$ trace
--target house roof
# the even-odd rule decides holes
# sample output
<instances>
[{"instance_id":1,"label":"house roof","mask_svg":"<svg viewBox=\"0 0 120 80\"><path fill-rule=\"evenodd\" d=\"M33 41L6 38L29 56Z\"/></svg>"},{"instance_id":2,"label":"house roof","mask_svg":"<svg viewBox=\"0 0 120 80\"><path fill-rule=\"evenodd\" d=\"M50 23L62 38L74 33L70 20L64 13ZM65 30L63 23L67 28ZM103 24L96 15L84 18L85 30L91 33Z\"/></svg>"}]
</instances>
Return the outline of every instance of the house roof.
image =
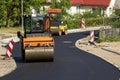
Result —
<instances>
[{"instance_id":1,"label":"house roof","mask_svg":"<svg viewBox=\"0 0 120 80\"><path fill-rule=\"evenodd\" d=\"M101 6L105 7L109 6L111 0L71 0L71 5L78 5L91 6Z\"/></svg>"},{"instance_id":2,"label":"house roof","mask_svg":"<svg viewBox=\"0 0 120 80\"><path fill-rule=\"evenodd\" d=\"M72 2L69 2L73 5L82 5L83 4L83 0L69 0Z\"/></svg>"}]
</instances>

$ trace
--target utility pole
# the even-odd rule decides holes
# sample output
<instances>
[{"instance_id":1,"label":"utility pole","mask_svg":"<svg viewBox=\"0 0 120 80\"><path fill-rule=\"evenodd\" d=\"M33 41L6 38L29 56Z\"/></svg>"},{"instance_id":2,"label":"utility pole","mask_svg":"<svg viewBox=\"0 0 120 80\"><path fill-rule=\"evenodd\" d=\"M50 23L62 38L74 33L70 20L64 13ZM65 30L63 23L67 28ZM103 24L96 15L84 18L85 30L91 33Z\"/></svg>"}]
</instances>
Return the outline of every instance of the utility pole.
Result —
<instances>
[{"instance_id":1,"label":"utility pole","mask_svg":"<svg viewBox=\"0 0 120 80\"><path fill-rule=\"evenodd\" d=\"M23 15L23 0L21 0L21 19L22 19L21 23L22 29L22 33L24 32L24 28L23 25L24 27L23 22L24 22Z\"/></svg>"}]
</instances>

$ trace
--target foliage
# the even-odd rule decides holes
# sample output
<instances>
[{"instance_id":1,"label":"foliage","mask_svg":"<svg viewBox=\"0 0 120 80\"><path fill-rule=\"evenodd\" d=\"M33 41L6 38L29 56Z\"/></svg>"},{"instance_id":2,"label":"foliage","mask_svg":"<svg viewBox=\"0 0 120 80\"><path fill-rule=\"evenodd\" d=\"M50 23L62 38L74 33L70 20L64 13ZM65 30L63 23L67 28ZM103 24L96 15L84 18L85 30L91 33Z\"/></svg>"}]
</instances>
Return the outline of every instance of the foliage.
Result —
<instances>
[{"instance_id":1,"label":"foliage","mask_svg":"<svg viewBox=\"0 0 120 80\"><path fill-rule=\"evenodd\" d=\"M98 39L97 42L111 42L115 41L117 41L115 42L120 41L120 36L111 36L107 37L103 37Z\"/></svg>"},{"instance_id":2,"label":"foliage","mask_svg":"<svg viewBox=\"0 0 120 80\"><path fill-rule=\"evenodd\" d=\"M68 27L71 29L72 28L80 28L81 26L81 21L83 17L85 20L85 24L86 28L88 26L96 26L103 25L103 19L105 19L106 23L109 24L110 23L108 19L104 18L100 15L100 10L96 7L93 12L89 11L87 11L82 14L68 15L69 16L65 17L65 19L68 23Z\"/></svg>"},{"instance_id":3,"label":"foliage","mask_svg":"<svg viewBox=\"0 0 120 80\"><path fill-rule=\"evenodd\" d=\"M118 21L112 22L111 25L113 28L120 28L120 20Z\"/></svg>"},{"instance_id":4,"label":"foliage","mask_svg":"<svg viewBox=\"0 0 120 80\"><path fill-rule=\"evenodd\" d=\"M105 19L106 24L111 26L113 29L117 29L118 28L119 30L120 26L120 9L115 9L114 15L115 13L115 15L110 17L110 18ZM116 34L114 35L102 37L98 37L100 38L96 41L99 42L107 42L120 41L120 36ZM111 32L113 32L112 30Z\"/></svg>"},{"instance_id":5,"label":"foliage","mask_svg":"<svg viewBox=\"0 0 120 80\"><path fill-rule=\"evenodd\" d=\"M79 21L73 20L69 20L68 18L67 22L69 30L70 29L79 28L80 27L79 23L80 25ZM75 23L76 23L76 24L75 25Z\"/></svg>"},{"instance_id":6,"label":"foliage","mask_svg":"<svg viewBox=\"0 0 120 80\"><path fill-rule=\"evenodd\" d=\"M3 33L16 33L17 31L21 31L22 29L22 28L18 26L16 27L8 27L10 28L2 27L0 28L0 32Z\"/></svg>"},{"instance_id":7,"label":"foliage","mask_svg":"<svg viewBox=\"0 0 120 80\"><path fill-rule=\"evenodd\" d=\"M1 4L0 11L1 9L0 18L0 24L1 22L0 26L4 26L9 27L11 22L12 23L18 24L17 23L19 24L20 23L15 20L19 20L19 17L20 13L19 15L20 11L19 5L20 7L20 1L16 0L1 0L0 3ZM11 25L12 25L12 24L11 23Z\"/></svg>"},{"instance_id":8,"label":"foliage","mask_svg":"<svg viewBox=\"0 0 120 80\"><path fill-rule=\"evenodd\" d=\"M114 15L112 19L111 26L114 28L120 28L120 9L115 9L115 17Z\"/></svg>"},{"instance_id":9,"label":"foliage","mask_svg":"<svg viewBox=\"0 0 120 80\"><path fill-rule=\"evenodd\" d=\"M97 17L99 18L87 18L86 21L86 26L98 26L103 24L103 18L101 17Z\"/></svg>"},{"instance_id":10,"label":"foliage","mask_svg":"<svg viewBox=\"0 0 120 80\"><path fill-rule=\"evenodd\" d=\"M15 26L19 26L21 23L21 15L22 17L21 12L21 2L22 0L0 0L0 6L1 4L0 8L0 12L1 10L0 15L0 26L5 27ZM33 6L34 6L35 9L38 9L43 1L46 1L44 0L23 0L23 7L24 14L29 13L31 13L30 7Z\"/></svg>"},{"instance_id":11,"label":"foliage","mask_svg":"<svg viewBox=\"0 0 120 80\"><path fill-rule=\"evenodd\" d=\"M14 26L12 27L16 26L20 26L21 24L21 16L22 16L21 11L22 7L21 9L21 1L23 1L23 10L24 14L30 14L31 12L31 11L30 7L34 7L34 10L35 8L38 12L39 11L41 6L46 0L0 0L0 6L1 4L0 8L0 12L1 10L0 15L0 27L7 27ZM55 7L59 8L63 10L63 14L66 14L66 8L67 10L70 6L69 0L61 0L61 3L59 4L52 4L51 7L52 7L56 8ZM51 1L56 1L54 0L53 0Z\"/></svg>"},{"instance_id":12,"label":"foliage","mask_svg":"<svg viewBox=\"0 0 120 80\"><path fill-rule=\"evenodd\" d=\"M115 14L118 16L120 16L120 9L115 9Z\"/></svg>"},{"instance_id":13,"label":"foliage","mask_svg":"<svg viewBox=\"0 0 120 80\"><path fill-rule=\"evenodd\" d=\"M43 2L45 2L45 0L23 0L24 12L24 14L29 13L27 14L31 13L31 11L30 7L34 7L35 10L39 10Z\"/></svg>"},{"instance_id":14,"label":"foliage","mask_svg":"<svg viewBox=\"0 0 120 80\"><path fill-rule=\"evenodd\" d=\"M85 20L85 25L86 27L89 27L89 26L100 26L100 25L103 25L103 17L97 16L97 17L93 17L93 14L90 13L89 15L88 12L82 15L82 14L76 14L77 15L71 16L70 14L69 17L67 17L65 18L65 21L67 21L68 24L68 28L73 29L73 28L80 28L81 27L81 21L83 17L84 17ZM105 23L106 25L110 24L110 19L109 18L104 18L105 19ZM86 15L86 16L85 15ZM91 16L90 16L91 15ZM85 16L85 17L84 16Z\"/></svg>"},{"instance_id":15,"label":"foliage","mask_svg":"<svg viewBox=\"0 0 120 80\"><path fill-rule=\"evenodd\" d=\"M62 9L62 15L66 15L68 13L65 11L68 11L66 10L70 8L70 0L59 0L62 1L58 3L58 2L55 1L57 0L52 0L52 3L51 8L57 8Z\"/></svg>"}]
</instances>

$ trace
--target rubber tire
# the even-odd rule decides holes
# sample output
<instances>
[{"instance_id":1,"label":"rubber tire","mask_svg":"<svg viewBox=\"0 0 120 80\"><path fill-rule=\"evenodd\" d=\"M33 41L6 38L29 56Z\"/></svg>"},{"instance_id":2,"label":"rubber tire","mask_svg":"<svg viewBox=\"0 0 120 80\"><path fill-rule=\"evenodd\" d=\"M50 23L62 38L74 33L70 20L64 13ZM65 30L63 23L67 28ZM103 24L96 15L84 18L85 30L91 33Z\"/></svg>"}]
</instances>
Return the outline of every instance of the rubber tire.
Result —
<instances>
[{"instance_id":1,"label":"rubber tire","mask_svg":"<svg viewBox=\"0 0 120 80\"><path fill-rule=\"evenodd\" d=\"M23 49L23 46L21 52L22 50L22 59L25 60L25 49Z\"/></svg>"},{"instance_id":2,"label":"rubber tire","mask_svg":"<svg viewBox=\"0 0 120 80\"><path fill-rule=\"evenodd\" d=\"M67 32L67 30L65 30L64 35L65 35L69 34Z\"/></svg>"},{"instance_id":3,"label":"rubber tire","mask_svg":"<svg viewBox=\"0 0 120 80\"><path fill-rule=\"evenodd\" d=\"M62 36L62 32L63 31L59 30L58 35L61 36Z\"/></svg>"},{"instance_id":4,"label":"rubber tire","mask_svg":"<svg viewBox=\"0 0 120 80\"><path fill-rule=\"evenodd\" d=\"M25 49L23 47L23 42L22 40L21 47L21 52L22 60L25 60Z\"/></svg>"}]
</instances>

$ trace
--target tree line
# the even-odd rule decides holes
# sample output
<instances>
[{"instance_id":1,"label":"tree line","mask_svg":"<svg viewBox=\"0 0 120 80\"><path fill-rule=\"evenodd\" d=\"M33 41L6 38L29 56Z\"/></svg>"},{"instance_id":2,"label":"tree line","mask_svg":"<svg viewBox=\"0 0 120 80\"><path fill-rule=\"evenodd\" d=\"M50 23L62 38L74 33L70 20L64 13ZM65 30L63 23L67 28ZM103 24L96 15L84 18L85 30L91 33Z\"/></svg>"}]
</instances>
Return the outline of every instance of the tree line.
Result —
<instances>
[{"instance_id":1,"label":"tree line","mask_svg":"<svg viewBox=\"0 0 120 80\"><path fill-rule=\"evenodd\" d=\"M21 22L22 10L21 6L22 4L22 0L0 0L0 6L1 4L0 9L0 27L12 27L21 26ZM31 6L35 8L34 9L38 11L39 13L40 11L41 6L47 5L49 4L44 3L47 1L45 0L23 0L23 13L26 14L30 14L31 12L30 6L31 8ZM55 4L56 0L52 0L52 4L50 4L48 5L52 8L58 8L62 9L63 13L64 14L68 13L66 12L66 8L67 10L70 6L70 1L68 0L61 0L61 2L56 4L56 2Z\"/></svg>"}]
</instances>

